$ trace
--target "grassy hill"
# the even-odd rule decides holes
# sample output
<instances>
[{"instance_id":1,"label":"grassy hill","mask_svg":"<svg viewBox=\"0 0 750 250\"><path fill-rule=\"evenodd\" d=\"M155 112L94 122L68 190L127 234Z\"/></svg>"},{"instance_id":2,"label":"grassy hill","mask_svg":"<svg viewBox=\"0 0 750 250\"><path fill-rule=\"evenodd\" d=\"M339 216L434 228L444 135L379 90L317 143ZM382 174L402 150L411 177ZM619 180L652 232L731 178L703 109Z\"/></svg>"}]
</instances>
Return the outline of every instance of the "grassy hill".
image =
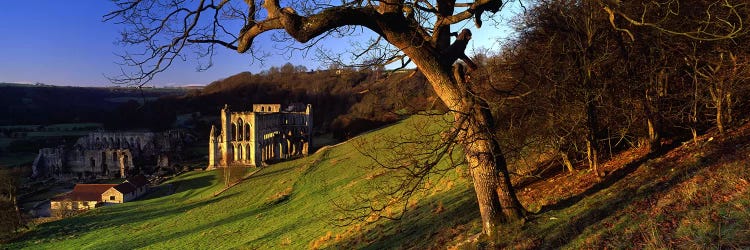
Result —
<instances>
[{"instance_id":1,"label":"grassy hill","mask_svg":"<svg viewBox=\"0 0 750 250\"><path fill-rule=\"evenodd\" d=\"M255 248L364 247L379 248L403 245L418 247L439 246L463 230L445 230L451 228L466 228L479 215L467 180L454 172L443 178L434 180L432 185L443 184L442 191L424 194L419 201L411 205L412 211L400 221L380 220L376 223L356 223L346 226L337 226L343 213L335 204L349 202L353 195L374 192L372 185L388 176L366 167L369 161L354 148L354 143L345 143L320 150L310 157L273 165L256 172L252 177L215 197L212 195L223 187L219 171L197 171L182 175L168 183L177 189L174 195L159 197L166 188L143 200L94 210L76 217L41 225L7 247L13 248L114 249L151 248L155 249L174 248L202 249L213 248ZM411 122L427 118L413 118L376 132L363 135L364 139L405 132ZM443 235L443 242L423 239Z\"/></svg>"},{"instance_id":2,"label":"grassy hill","mask_svg":"<svg viewBox=\"0 0 750 250\"><path fill-rule=\"evenodd\" d=\"M193 249L226 248L256 249L283 248L443 248L456 245L473 249L478 243L470 240L481 228L470 182L465 176L466 168L460 168L441 178L433 176L428 182L433 188L408 204L409 210L400 221L378 220L372 223L362 222L341 226L339 219L345 214L334 205L350 203L354 195L373 193L380 184L391 181L389 173L365 167L370 160L361 155L352 141L320 150L311 156L263 168L245 181L214 197L223 186L220 171L196 171L181 175L168 183L176 189L174 194L165 196L166 186L140 201L97 209L72 218L40 225L5 248L76 249L188 248ZM562 173L518 188L521 201L534 214L522 224L503 233L498 241L501 246L520 248L737 248L750 247L750 172L750 125L729 132L726 136L705 135L698 144L677 145L658 154L648 154L643 150L635 149L616 156L602 167L608 175L599 180L584 168L572 173ZM437 129L443 124L433 118L413 117L386 128L366 134L353 140L365 140L406 133L413 128L410 124L428 121Z\"/></svg>"}]
</instances>

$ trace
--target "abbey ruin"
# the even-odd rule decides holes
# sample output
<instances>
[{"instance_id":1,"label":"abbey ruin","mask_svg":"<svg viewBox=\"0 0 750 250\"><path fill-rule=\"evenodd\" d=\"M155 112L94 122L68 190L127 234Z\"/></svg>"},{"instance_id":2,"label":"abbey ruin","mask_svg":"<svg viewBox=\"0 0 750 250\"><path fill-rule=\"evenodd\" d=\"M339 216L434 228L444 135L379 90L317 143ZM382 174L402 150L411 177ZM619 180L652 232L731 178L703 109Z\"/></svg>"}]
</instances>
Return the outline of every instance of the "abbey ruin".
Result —
<instances>
[{"instance_id":1,"label":"abbey ruin","mask_svg":"<svg viewBox=\"0 0 750 250\"><path fill-rule=\"evenodd\" d=\"M175 130L162 133L142 132L93 132L84 137L79 138L71 148L63 145L53 148L41 148L32 166L32 178L79 179L104 178L124 178L129 177L129 173L136 169L134 162L155 162L157 166L167 164L166 160L169 155L180 150L186 137L182 132Z\"/></svg>"},{"instance_id":2,"label":"abbey ruin","mask_svg":"<svg viewBox=\"0 0 750 250\"><path fill-rule=\"evenodd\" d=\"M221 111L221 130L217 136L214 125L211 129L209 143L209 169L230 166L261 166L266 162L292 158L293 157L307 155L311 145L312 137L312 105L290 104L286 109L281 110L281 104L254 104L252 110L248 112L231 112L227 104Z\"/></svg>"}]
</instances>

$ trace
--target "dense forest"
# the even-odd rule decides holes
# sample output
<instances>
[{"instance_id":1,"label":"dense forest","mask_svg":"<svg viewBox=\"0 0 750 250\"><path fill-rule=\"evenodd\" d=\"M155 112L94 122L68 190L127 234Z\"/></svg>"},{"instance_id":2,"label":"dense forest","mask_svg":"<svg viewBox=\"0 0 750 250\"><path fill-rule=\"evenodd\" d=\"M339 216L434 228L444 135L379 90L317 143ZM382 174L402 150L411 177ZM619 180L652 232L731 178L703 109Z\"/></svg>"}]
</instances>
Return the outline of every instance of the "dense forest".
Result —
<instances>
[{"instance_id":1,"label":"dense forest","mask_svg":"<svg viewBox=\"0 0 750 250\"><path fill-rule=\"evenodd\" d=\"M308 103L313 105L314 125L316 133L331 133L338 139L344 139L397 120L406 115L426 109L438 109L442 107L435 104L435 98L424 78L414 70L392 72L381 69L361 69L343 68L313 71L308 71L304 67L287 64L280 67L273 67L259 74L244 72L214 82L200 90L194 90L183 96L174 96L160 99L147 105L151 109L155 109L176 114L199 112L205 116L213 116L218 120L219 110L226 104L234 111L250 110L252 104L267 103L280 103L284 105L292 103ZM199 131L208 133L210 125L206 123L195 124L203 129Z\"/></svg>"},{"instance_id":2,"label":"dense forest","mask_svg":"<svg viewBox=\"0 0 750 250\"><path fill-rule=\"evenodd\" d=\"M727 5L720 8L705 2L692 1L677 8L673 6L656 6L652 3L621 2L618 11L637 14L646 20L659 20L649 25L637 25L625 19L613 19L595 1L537 1L520 18L516 27L518 38L503 47L497 55L488 57L475 75L474 86L489 103L498 120L497 136L502 140L509 159L515 160L515 167L563 165L572 170L577 166L587 166L599 176L607 174L596 170L599 162L626 148L647 147L654 153L678 142L687 142L710 130L725 131L748 120L750 104L750 46L747 32L731 33L722 23L747 23L750 12L747 5ZM530 162L524 161L529 156L543 156ZM701 27L697 31L686 27Z\"/></svg>"}]
</instances>

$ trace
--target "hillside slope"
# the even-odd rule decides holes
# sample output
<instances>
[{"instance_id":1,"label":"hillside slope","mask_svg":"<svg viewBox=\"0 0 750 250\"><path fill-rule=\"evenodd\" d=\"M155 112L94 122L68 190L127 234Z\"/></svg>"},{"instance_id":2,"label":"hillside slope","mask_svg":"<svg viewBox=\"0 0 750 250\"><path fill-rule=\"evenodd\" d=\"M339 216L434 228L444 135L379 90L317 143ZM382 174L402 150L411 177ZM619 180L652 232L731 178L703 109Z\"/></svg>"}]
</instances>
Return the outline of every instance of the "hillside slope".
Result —
<instances>
[{"instance_id":1,"label":"hillside slope","mask_svg":"<svg viewBox=\"0 0 750 250\"><path fill-rule=\"evenodd\" d=\"M520 231L508 232L500 241L501 245L524 249L535 248L669 248L701 249L706 248L750 248L750 149L750 123L722 135L714 132L700 137L697 145L691 142L651 155L642 149L630 150L615 157L603 167L609 174L602 180L596 180L590 172L582 171L572 174L561 174L523 188L519 194L523 204L537 213L521 227Z\"/></svg>"},{"instance_id":2,"label":"hillside slope","mask_svg":"<svg viewBox=\"0 0 750 250\"><path fill-rule=\"evenodd\" d=\"M348 142L322 149L308 157L273 165L263 169L242 183L213 198L214 193L222 188L219 171L197 171L182 175L169 183L176 188L176 194L160 197L165 188L145 200L98 209L73 218L41 225L5 248L77 249L188 248L192 249L225 248L372 248L442 248L453 245L474 248L478 242L467 240L478 234L481 227L470 181L465 176L466 169L461 167L441 178L433 177L427 183L434 188L416 198L401 221L379 220L372 223L359 222L343 226L339 219L345 214L334 204L346 204L355 195L375 192L380 184L391 181L389 174L377 169L366 168L370 161L359 153L354 142ZM618 154L602 168L609 174L600 181L585 169L571 174L564 173L519 188L519 198L534 214L523 223L500 234L499 246L530 249L539 248L746 248L750 246L750 175L750 124L721 135L704 135L698 145L684 144L661 153L648 155L645 151L637 149ZM363 135L354 141L408 133L415 122L433 122L436 129L445 124L431 118L413 117L389 127Z\"/></svg>"},{"instance_id":3,"label":"hillside slope","mask_svg":"<svg viewBox=\"0 0 750 250\"><path fill-rule=\"evenodd\" d=\"M242 183L212 198L212 194L221 188L219 171L193 172L181 176L170 183L177 188L176 194L97 209L76 217L41 225L8 247L12 248L73 249L89 248L93 249L174 248L198 249L219 248L271 248L364 247L381 248L403 245L423 248L439 246L443 242L422 240L440 235L444 242L463 230L442 231L452 228L468 228L467 224L479 215L468 182L456 172L433 181L431 185L442 184L441 191L432 191L411 205L411 211L400 221L380 220L376 223L356 223L346 226L337 226L343 212L334 205L349 202L353 195L377 191L371 184L388 179L387 174L364 167L370 162L354 148L354 143L344 143L339 145L323 149L308 157L273 165L263 169ZM360 139L365 139L403 133L410 127L409 123L431 118L420 117L408 119L390 127L364 135Z\"/></svg>"}]
</instances>

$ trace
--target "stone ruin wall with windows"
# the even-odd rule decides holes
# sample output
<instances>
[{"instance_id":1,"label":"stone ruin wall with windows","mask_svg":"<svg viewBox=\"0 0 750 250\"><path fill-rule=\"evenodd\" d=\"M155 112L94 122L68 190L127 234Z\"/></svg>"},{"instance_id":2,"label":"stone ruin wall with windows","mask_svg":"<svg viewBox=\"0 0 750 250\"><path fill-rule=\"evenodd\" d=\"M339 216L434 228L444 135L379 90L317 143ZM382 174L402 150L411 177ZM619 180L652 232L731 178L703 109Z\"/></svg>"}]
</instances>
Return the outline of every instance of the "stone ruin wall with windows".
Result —
<instances>
[{"instance_id":1,"label":"stone ruin wall with windows","mask_svg":"<svg viewBox=\"0 0 750 250\"><path fill-rule=\"evenodd\" d=\"M37 178L76 179L107 178L125 178L136 168L134 161L162 160L167 155L180 150L185 139L184 133L175 130L162 133L140 132L93 132L86 136L78 139L72 147L59 146L54 148L42 148L32 164L32 177Z\"/></svg>"},{"instance_id":2,"label":"stone ruin wall with windows","mask_svg":"<svg viewBox=\"0 0 750 250\"><path fill-rule=\"evenodd\" d=\"M296 103L282 109L281 104L254 104L252 111L238 112L231 112L227 105L221 111L221 131L216 132L216 128L212 126L209 142L209 168L232 166L261 166L266 163L307 155L312 144L312 105Z\"/></svg>"}]
</instances>

